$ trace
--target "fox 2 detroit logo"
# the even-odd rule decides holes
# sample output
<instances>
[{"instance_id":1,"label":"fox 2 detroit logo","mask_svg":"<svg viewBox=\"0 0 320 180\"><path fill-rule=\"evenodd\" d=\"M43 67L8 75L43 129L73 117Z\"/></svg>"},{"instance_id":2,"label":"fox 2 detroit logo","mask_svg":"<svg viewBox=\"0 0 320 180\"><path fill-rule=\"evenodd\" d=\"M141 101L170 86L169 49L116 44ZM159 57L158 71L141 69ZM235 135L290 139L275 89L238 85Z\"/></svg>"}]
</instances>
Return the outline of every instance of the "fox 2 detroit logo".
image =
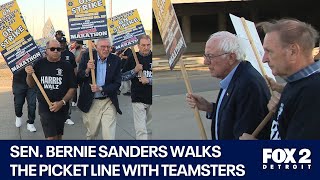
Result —
<instances>
[{"instance_id":1,"label":"fox 2 detroit logo","mask_svg":"<svg viewBox=\"0 0 320 180\"><path fill-rule=\"evenodd\" d=\"M262 168L265 170L277 170L275 169L282 170L306 170L311 169L311 152L310 150L305 148L301 149L291 148L284 148L280 149L280 148L275 149L269 148L263 148L263 163Z\"/></svg>"}]
</instances>

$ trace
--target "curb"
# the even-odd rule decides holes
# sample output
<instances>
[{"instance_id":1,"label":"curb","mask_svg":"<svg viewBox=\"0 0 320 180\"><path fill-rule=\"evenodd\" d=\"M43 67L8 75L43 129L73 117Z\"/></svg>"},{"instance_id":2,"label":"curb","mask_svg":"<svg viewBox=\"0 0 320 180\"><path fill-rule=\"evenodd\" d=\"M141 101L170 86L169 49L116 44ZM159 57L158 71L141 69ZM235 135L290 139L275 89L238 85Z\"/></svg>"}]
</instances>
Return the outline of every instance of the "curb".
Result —
<instances>
[{"instance_id":1,"label":"curb","mask_svg":"<svg viewBox=\"0 0 320 180\"><path fill-rule=\"evenodd\" d=\"M183 56L182 59L184 62L186 69L203 69L208 67L203 64L203 57L198 55L186 55L188 56ZM154 57L152 62L153 70L154 71L170 71L170 69L168 61L166 57L162 56L160 57ZM173 70L180 70L180 63L178 62L174 68Z\"/></svg>"}]
</instances>

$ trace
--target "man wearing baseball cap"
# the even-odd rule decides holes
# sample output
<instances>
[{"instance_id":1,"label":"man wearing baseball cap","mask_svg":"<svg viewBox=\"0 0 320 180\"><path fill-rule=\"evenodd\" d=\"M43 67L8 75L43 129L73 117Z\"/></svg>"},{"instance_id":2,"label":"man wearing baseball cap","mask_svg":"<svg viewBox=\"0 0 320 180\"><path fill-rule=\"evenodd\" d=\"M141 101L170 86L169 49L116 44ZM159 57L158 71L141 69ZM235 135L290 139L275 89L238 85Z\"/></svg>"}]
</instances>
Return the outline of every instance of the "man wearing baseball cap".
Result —
<instances>
[{"instance_id":1,"label":"man wearing baseball cap","mask_svg":"<svg viewBox=\"0 0 320 180\"><path fill-rule=\"evenodd\" d=\"M57 32L56 30L55 37L57 41L58 39L58 42L61 38L65 36L64 32L62 30L58 30Z\"/></svg>"},{"instance_id":2,"label":"man wearing baseball cap","mask_svg":"<svg viewBox=\"0 0 320 180\"><path fill-rule=\"evenodd\" d=\"M61 37L60 39L56 39L59 41L61 49L62 49L61 54L61 60L63 60L69 62L72 66L74 70L74 74L76 75L77 69L77 65L75 61L75 57L73 53L69 51L67 44L67 41L65 37ZM74 123L71 119L71 109L69 109L68 114L66 118L66 119L65 123L69 125L73 125Z\"/></svg>"}]
</instances>

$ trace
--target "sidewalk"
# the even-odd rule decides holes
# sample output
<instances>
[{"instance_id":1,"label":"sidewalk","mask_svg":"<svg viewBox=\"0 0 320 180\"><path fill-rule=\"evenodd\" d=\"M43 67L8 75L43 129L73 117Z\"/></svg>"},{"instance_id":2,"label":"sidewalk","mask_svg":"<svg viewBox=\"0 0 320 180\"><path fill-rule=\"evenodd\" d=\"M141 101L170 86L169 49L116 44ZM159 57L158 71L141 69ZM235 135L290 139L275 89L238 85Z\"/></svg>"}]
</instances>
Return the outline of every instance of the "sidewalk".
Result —
<instances>
[{"instance_id":1,"label":"sidewalk","mask_svg":"<svg viewBox=\"0 0 320 180\"><path fill-rule=\"evenodd\" d=\"M15 117L13 101L13 96L11 91L2 91L0 94L1 103L0 104L0 120L1 124L0 129L0 140L45 140L37 109L36 114L35 126L38 132L29 132L26 128L27 111L26 104L24 106L23 115L22 117L24 120L21 127L17 128L15 125ZM119 95L119 101L121 104L121 110L123 111L123 115L118 115L116 134L116 140L131 140L135 139L135 134L132 113L131 100L132 99L128 96ZM72 111L71 118L75 123L74 125L69 125L65 124L64 134L63 139L70 140L85 140L86 129L85 128L82 121L82 114L80 110L76 107L72 107ZM101 132L97 139L102 139Z\"/></svg>"},{"instance_id":2,"label":"sidewalk","mask_svg":"<svg viewBox=\"0 0 320 180\"><path fill-rule=\"evenodd\" d=\"M153 109L152 113L153 117L153 136L155 139L170 140L202 140L201 136L200 129L194 116L193 110L188 106L185 100L185 94L178 94L180 95L161 96L153 98ZM202 123L206 133L208 141L211 138L211 120L207 119L205 112L200 111L200 115ZM212 97L217 97L219 90L213 91L201 92L197 93L207 99L212 99Z\"/></svg>"},{"instance_id":3,"label":"sidewalk","mask_svg":"<svg viewBox=\"0 0 320 180\"><path fill-rule=\"evenodd\" d=\"M15 120L14 103L12 91L12 73L3 60L0 60L0 124L1 122L0 131L0 140L43 140L45 139L39 117L37 107L36 114L36 119L34 124L37 130L36 132L29 132L26 127L27 113L27 103L24 104L23 115L23 122L21 127L17 128L15 125ZM118 115L116 134L116 139L125 140L131 140L135 139L135 134L130 96L125 96L121 95L117 97L119 98L119 103L121 103L121 109L124 115ZM74 125L69 125L65 124L64 134L63 139L76 140L82 140L86 139L85 135L86 131L82 121L82 112L76 107L72 107L72 111L71 118L75 123ZM102 139L101 132L97 139Z\"/></svg>"},{"instance_id":4,"label":"sidewalk","mask_svg":"<svg viewBox=\"0 0 320 180\"><path fill-rule=\"evenodd\" d=\"M184 139L201 139L200 132L198 127L192 110L185 104L185 94L181 94L179 95L175 95L159 97L153 97L152 113L153 119L152 125L153 139L165 139L169 140ZM0 140L45 140L38 114L37 112L35 123L35 127L37 128L37 132L29 132L26 128L26 124L25 120L20 128L15 127L15 118L13 104L13 97L11 92L1 92L0 95L1 102L0 107L0 120L1 124L0 129ZM127 96L119 95L119 101L123 115L118 115L116 134L116 140L135 140L135 133L132 114L131 99ZM72 114L71 119L76 123L73 125L65 125L63 140L84 140L86 139L85 135L86 131L82 121L81 112L76 107L72 107ZM205 113L201 113L201 118L209 140L210 138L210 127L211 121L205 118ZM199 92L198 94L208 98L211 98L217 95L218 91ZM23 119L26 120L27 112L26 106L24 109ZM98 138L99 141L102 139L100 131Z\"/></svg>"},{"instance_id":5,"label":"sidewalk","mask_svg":"<svg viewBox=\"0 0 320 180\"><path fill-rule=\"evenodd\" d=\"M203 63L203 56L200 54L184 54L180 60L178 61L173 70L180 70L180 61L183 60L185 65L186 69L190 70L201 69L205 69L206 67ZM169 62L167 56L163 55L165 56L154 56L153 58L152 67L153 65L153 70L154 72L163 71L168 71L170 70L169 66Z\"/></svg>"}]
</instances>

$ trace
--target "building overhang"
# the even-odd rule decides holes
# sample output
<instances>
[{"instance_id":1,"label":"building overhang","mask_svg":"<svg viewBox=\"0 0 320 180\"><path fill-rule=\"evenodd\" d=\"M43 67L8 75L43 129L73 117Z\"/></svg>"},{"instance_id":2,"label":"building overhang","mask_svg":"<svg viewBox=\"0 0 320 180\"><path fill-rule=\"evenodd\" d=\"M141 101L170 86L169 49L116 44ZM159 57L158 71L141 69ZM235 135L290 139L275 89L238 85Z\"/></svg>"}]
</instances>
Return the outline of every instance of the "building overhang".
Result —
<instances>
[{"instance_id":1,"label":"building overhang","mask_svg":"<svg viewBox=\"0 0 320 180\"><path fill-rule=\"evenodd\" d=\"M246 0L172 0L171 2L174 4L190 3L199 3L214 2L221 2L236 1L248 1Z\"/></svg>"}]
</instances>

